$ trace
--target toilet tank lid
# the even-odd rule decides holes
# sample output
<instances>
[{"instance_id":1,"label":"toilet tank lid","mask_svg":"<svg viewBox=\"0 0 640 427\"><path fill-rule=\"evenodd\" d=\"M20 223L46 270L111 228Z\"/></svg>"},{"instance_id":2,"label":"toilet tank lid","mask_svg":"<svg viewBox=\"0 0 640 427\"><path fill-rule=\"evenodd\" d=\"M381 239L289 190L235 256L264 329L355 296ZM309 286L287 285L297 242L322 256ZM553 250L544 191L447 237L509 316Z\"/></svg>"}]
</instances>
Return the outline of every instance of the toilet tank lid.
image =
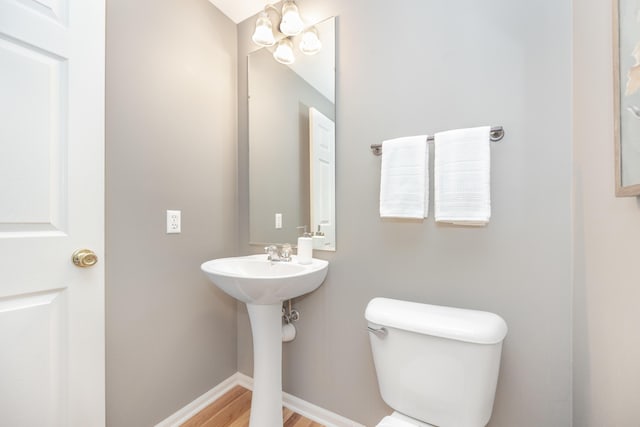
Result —
<instances>
[{"instance_id":1,"label":"toilet tank lid","mask_svg":"<svg viewBox=\"0 0 640 427\"><path fill-rule=\"evenodd\" d=\"M405 330L417 333L479 344L496 344L503 340L507 332L506 322L499 316L493 313L481 311L418 303L385 298L374 298L368 304L365 313L365 318L370 322L383 326Z\"/></svg>"}]
</instances>

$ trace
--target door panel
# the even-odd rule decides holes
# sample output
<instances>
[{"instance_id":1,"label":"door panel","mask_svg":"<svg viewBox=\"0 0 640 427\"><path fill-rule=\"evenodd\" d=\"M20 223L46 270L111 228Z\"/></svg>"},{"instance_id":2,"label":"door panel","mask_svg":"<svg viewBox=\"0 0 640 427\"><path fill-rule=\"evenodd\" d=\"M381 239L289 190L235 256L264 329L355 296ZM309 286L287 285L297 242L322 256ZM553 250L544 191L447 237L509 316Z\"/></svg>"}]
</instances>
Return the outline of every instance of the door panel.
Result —
<instances>
[{"instance_id":1,"label":"door panel","mask_svg":"<svg viewBox=\"0 0 640 427\"><path fill-rule=\"evenodd\" d=\"M312 106L309 110L310 123L311 191L311 231L315 232L319 230L324 233L324 238L319 240L321 246L313 248L331 250L336 250L335 199L335 123Z\"/></svg>"},{"instance_id":2,"label":"door panel","mask_svg":"<svg viewBox=\"0 0 640 427\"><path fill-rule=\"evenodd\" d=\"M2 366L3 379L0 383L0 417L4 426L66 426L65 411L66 404L65 393L66 385L65 380L66 340L66 317L67 307L66 294L63 289L49 292L27 295L21 295L0 299L0 337L10 345L4 346L0 356L0 366Z\"/></svg>"},{"instance_id":3,"label":"door panel","mask_svg":"<svg viewBox=\"0 0 640 427\"><path fill-rule=\"evenodd\" d=\"M63 231L66 223L66 193L65 178L67 174L66 155L66 133L68 118L66 106L67 92L66 64L63 59L30 46L12 40L0 39L0 61L3 71L0 75L0 92L4 95L0 101L0 117L4 117L0 132L0 166L3 178L0 182L0 193L4 207L0 211L0 235L10 233L48 231Z\"/></svg>"},{"instance_id":4,"label":"door panel","mask_svg":"<svg viewBox=\"0 0 640 427\"><path fill-rule=\"evenodd\" d=\"M96 427L105 425L104 355L104 0L0 0L0 221L0 425L13 427L86 426ZM86 247L96 252L101 261L93 267L84 269L72 265L71 255L77 249Z\"/></svg>"}]
</instances>

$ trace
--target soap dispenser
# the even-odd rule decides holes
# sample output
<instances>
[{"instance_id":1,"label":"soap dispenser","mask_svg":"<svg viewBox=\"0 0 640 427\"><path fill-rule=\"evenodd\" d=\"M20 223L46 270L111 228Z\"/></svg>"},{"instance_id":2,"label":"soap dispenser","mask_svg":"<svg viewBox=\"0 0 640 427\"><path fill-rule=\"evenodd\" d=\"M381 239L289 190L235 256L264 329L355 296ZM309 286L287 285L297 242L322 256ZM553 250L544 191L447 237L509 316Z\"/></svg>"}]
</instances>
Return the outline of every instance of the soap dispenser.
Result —
<instances>
[{"instance_id":1,"label":"soap dispenser","mask_svg":"<svg viewBox=\"0 0 640 427\"><path fill-rule=\"evenodd\" d=\"M322 225L318 224L317 231L311 233L312 237L313 245L313 249L320 249L324 247L325 243L325 236L324 232L321 231L321 226Z\"/></svg>"},{"instance_id":2,"label":"soap dispenser","mask_svg":"<svg viewBox=\"0 0 640 427\"><path fill-rule=\"evenodd\" d=\"M297 227L301 232L298 238L297 245L297 260L299 264L309 264L312 262L313 250L313 240L310 233L306 233L306 226Z\"/></svg>"}]
</instances>

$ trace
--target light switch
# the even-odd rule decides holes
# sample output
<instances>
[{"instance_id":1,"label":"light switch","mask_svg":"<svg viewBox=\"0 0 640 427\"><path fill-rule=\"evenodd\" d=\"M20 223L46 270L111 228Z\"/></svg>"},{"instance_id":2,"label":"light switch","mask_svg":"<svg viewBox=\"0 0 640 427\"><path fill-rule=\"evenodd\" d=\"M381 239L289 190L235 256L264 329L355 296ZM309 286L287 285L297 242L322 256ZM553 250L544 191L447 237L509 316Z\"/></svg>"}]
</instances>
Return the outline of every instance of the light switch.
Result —
<instances>
[{"instance_id":1,"label":"light switch","mask_svg":"<svg viewBox=\"0 0 640 427\"><path fill-rule=\"evenodd\" d=\"M282 229L282 214L280 213L276 213L275 216L275 228L278 229Z\"/></svg>"}]
</instances>

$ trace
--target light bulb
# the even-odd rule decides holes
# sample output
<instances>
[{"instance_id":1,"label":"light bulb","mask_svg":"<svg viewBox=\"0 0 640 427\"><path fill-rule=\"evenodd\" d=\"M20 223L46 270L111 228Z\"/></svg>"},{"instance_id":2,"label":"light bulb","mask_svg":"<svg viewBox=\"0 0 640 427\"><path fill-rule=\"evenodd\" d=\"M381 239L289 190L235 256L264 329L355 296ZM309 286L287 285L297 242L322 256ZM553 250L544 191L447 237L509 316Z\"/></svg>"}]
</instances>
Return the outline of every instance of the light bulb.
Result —
<instances>
[{"instance_id":1,"label":"light bulb","mask_svg":"<svg viewBox=\"0 0 640 427\"><path fill-rule=\"evenodd\" d=\"M255 30L252 37L253 42L260 46L271 46L275 44L275 40L272 28L272 24L270 20L266 11L263 11L258 18L256 22Z\"/></svg>"},{"instance_id":2,"label":"light bulb","mask_svg":"<svg viewBox=\"0 0 640 427\"><path fill-rule=\"evenodd\" d=\"M280 24L280 31L284 34L288 36L292 36L296 35L300 33L304 27L304 24L299 14L298 9L295 3L291 0L287 0L282 8L282 18Z\"/></svg>"},{"instance_id":3,"label":"light bulb","mask_svg":"<svg viewBox=\"0 0 640 427\"><path fill-rule=\"evenodd\" d=\"M289 38L285 38L279 41L276 49L273 54L274 58L279 62L283 64L291 64L295 61L295 57L293 51L293 44Z\"/></svg>"},{"instance_id":4,"label":"light bulb","mask_svg":"<svg viewBox=\"0 0 640 427\"><path fill-rule=\"evenodd\" d=\"M319 52L322 48L322 44L318 36L317 28L313 27L306 30L305 31L302 36L299 47L301 51L305 54L309 55L313 55Z\"/></svg>"}]
</instances>

